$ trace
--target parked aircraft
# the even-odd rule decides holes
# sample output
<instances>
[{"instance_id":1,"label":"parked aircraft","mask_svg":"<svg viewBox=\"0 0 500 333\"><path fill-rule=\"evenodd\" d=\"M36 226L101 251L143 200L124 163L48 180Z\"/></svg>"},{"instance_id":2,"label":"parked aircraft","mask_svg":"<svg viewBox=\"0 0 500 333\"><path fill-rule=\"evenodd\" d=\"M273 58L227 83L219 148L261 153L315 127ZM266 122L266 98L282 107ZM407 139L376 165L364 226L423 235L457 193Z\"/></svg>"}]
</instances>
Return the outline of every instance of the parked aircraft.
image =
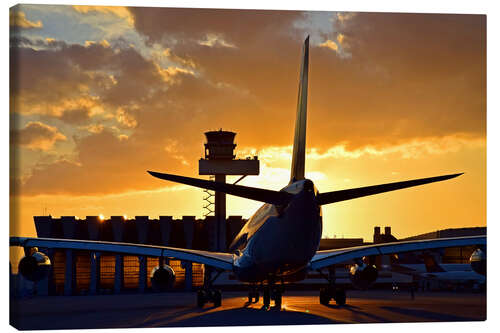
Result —
<instances>
[{"instance_id":1,"label":"parked aircraft","mask_svg":"<svg viewBox=\"0 0 500 333\"><path fill-rule=\"evenodd\" d=\"M333 250L318 251L322 230L322 205L445 180L457 177L462 173L343 190L320 193L314 185L313 181L305 178L306 131L309 48L309 36L303 46L290 181L288 185L277 191L148 171L153 176L158 178L259 201L264 203L243 227L230 246L230 252L222 253L157 246L105 242L53 239L11 237L11 245L22 246L30 251L20 262L20 273L26 276L39 277L51 261L32 247L75 249L161 257L160 265L152 274L153 283L167 285L174 279L173 270L162 262L165 257L200 263L214 268L219 272L226 270L232 271L238 280L250 284L249 300L258 301L260 289L263 293L264 309L270 309L270 301L274 300L275 308L281 309L282 294L286 282L304 279L308 271L317 270L328 280L328 286L320 290L320 303L327 304L333 299L339 306L346 303L346 292L335 285L334 264L355 261L350 270L351 282L364 289L377 279L377 268L370 259L375 256L410 251L449 247L486 244L486 236L440 239L380 244ZM210 301L216 306L221 305L221 293L212 286L214 278L206 278L204 285L196 294L199 307Z\"/></svg>"},{"instance_id":2,"label":"parked aircraft","mask_svg":"<svg viewBox=\"0 0 500 333\"><path fill-rule=\"evenodd\" d=\"M475 285L480 286L485 284L486 280L485 275L482 275L476 272L472 269L471 264L446 264L440 265L432 254L428 253L424 253L423 256L424 264L391 264L390 269L393 272L400 274L410 275L414 281L437 281L440 285L453 287L468 286L472 287Z\"/></svg>"}]
</instances>

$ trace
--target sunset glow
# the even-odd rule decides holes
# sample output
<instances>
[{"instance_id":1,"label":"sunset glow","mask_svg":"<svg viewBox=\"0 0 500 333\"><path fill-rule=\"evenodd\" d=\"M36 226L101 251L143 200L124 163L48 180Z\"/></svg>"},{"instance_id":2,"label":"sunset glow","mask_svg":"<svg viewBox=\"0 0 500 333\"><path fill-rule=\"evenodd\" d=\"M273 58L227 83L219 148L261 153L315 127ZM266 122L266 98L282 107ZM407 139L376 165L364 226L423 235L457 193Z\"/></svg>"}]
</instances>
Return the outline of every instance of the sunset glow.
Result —
<instances>
[{"instance_id":1,"label":"sunset glow","mask_svg":"<svg viewBox=\"0 0 500 333\"><path fill-rule=\"evenodd\" d=\"M279 190L289 181L301 48L305 35L311 35L306 173L321 192L461 172L466 174L450 181L323 206L325 237L361 237L370 242L374 226L391 226L396 238L447 228L486 226L486 96L485 17L480 15L455 15L218 10L123 7L20 5L11 10L11 163L11 235L35 236L33 216L44 214L44 207L51 216L122 216L125 220L134 216L189 215L204 216L203 190L155 179L146 170L198 177L198 159L203 156L204 131L222 128L236 132L238 159L257 154L261 164L260 175L247 177L237 184ZM248 218L262 204L254 201L228 196L227 213ZM231 184L239 177L227 177Z\"/></svg>"}]
</instances>

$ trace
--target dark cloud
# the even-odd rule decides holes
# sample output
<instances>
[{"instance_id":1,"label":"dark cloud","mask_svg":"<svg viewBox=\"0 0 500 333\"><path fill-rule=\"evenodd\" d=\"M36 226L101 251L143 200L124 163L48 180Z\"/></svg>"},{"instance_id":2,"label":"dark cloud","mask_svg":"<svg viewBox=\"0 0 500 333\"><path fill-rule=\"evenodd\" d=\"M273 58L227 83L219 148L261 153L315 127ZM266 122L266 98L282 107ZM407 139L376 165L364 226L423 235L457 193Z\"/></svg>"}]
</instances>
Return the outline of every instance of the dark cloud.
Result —
<instances>
[{"instance_id":1,"label":"dark cloud","mask_svg":"<svg viewBox=\"0 0 500 333\"><path fill-rule=\"evenodd\" d=\"M296 11L237 10L225 9L199 9L177 8L160 8L130 7L129 9L134 19L135 28L154 42L167 41L173 38L181 45L206 40L207 34L217 34L227 42L239 47L244 43L251 43L258 42L261 38L281 33L284 27L290 27L294 20L303 16L302 12Z\"/></svg>"},{"instance_id":2,"label":"dark cloud","mask_svg":"<svg viewBox=\"0 0 500 333\"><path fill-rule=\"evenodd\" d=\"M21 195L35 195L40 193L53 194L76 194L83 195L117 193L130 190L144 190L153 189L165 186L165 184L152 178L146 171L151 169L156 170L168 169L175 172L185 172L174 149L172 153L168 154L163 145L155 144L143 145L133 137L126 139L121 139L109 130L104 130L99 133L76 139L77 150L78 154L77 163L63 160L48 164L38 166L33 169L31 175L19 189ZM183 148L179 143L178 149ZM182 150L179 154L185 153Z\"/></svg>"},{"instance_id":3,"label":"dark cloud","mask_svg":"<svg viewBox=\"0 0 500 333\"><path fill-rule=\"evenodd\" d=\"M72 109L63 111L60 117L58 118L65 122L71 124L81 124L87 122L91 117L91 113L89 109Z\"/></svg>"},{"instance_id":4,"label":"dark cloud","mask_svg":"<svg viewBox=\"0 0 500 333\"><path fill-rule=\"evenodd\" d=\"M65 141L66 137L58 131L58 129L40 122L29 122L23 129L12 129L10 135L11 139L11 143L34 150L50 150L57 141Z\"/></svg>"},{"instance_id":5,"label":"dark cloud","mask_svg":"<svg viewBox=\"0 0 500 333\"><path fill-rule=\"evenodd\" d=\"M475 15L398 14L371 13L358 13L344 20L332 22L334 34L329 38L336 39L341 32L343 38L342 43L352 57L344 59L328 48L312 47L310 55L310 125L316 129L308 136L313 144L323 147L347 140L353 148L365 145L388 145L413 138L467 133L482 137L486 127L485 100L485 16ZM257 14L251 11L164 9L153 11L146 8L131 8L137 29L151 40L172 46L174 52L181 57L189 56L198 66L205 76L214 82L223 82L250 93L257 103L248 108L244 104L238 107L238 113L249 112L260 119L258 126L275 130L263 131L275 134L273 144L287 144L291 135L286 135L293 124L300 53L299 39L308 32L294 28L293 21L303 17L301 12L266 12ZM207 47L194 42L209 33L217 33L235 45L238 49ZM268 143L270 138L265 135L253 142L257 145ZM232 124L231 119L241 119L234 111L223 122ZM247 124L237 125L240 130L255 130ZM170 43L169 38L176 39L176 43ZM220 106L226 101L221 98Z\"/></svg>"}]
</instances>

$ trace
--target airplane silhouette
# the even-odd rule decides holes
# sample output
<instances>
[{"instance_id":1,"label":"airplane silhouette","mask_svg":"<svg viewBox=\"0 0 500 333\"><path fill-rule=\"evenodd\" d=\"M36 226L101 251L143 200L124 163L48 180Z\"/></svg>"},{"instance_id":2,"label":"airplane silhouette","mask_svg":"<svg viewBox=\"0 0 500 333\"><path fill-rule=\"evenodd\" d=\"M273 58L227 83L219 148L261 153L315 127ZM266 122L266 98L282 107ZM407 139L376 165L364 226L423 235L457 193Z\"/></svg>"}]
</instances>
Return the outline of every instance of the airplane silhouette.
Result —
<instances>
[{"instance_id":1,"label":"airplane silhouette","mask_svg":"<svg viewBox=\"0 0 500 333\"><path fill-rule=\"evenodd\" d=\"M160 263L152 275L153 282L159 285L169 285L175 277L172 269L163 263L163 258L167 257L204 264L213 268L219 273L213 278L207 273L203 287L197 293L198 307L210 301L216 306L221 305L221 293L213 287L213 282L222 271L232 271L238 280L250 284L249 301L259 301L258 285L263 292L263 308L270 309L270 301L274 300L275 308L280 309L285 282L303 280L311 270L319 271L328 281L327 287L320 290L320 302L327 305L333 298L338 305L346 304L346 295L344 290L336 286L334 264L353 261L350 271L351 283L361 288L366 288L377 279L377 268L371 259L375 256L426 249L486 244L486 236L465 237L378 244L342 249L318 251L322 230L322 205L450 179L458 176L462 173L321 193L317 189L311 180L305 178L306 131L309 52L309 36L303 46L290 182L279 191L270 190L149 171L153 177L259 201L264 203L246 223L230 245L230 252L224 253L156 246L95 241L11 237L10 244L30 248L34 247L76 249L160 257ZM38 250L32 250L31 254L21 260L19 270L25 277L48 268L47 262ZM327 267L328 275L322 272Z\"/></svg>"}]
</instances>

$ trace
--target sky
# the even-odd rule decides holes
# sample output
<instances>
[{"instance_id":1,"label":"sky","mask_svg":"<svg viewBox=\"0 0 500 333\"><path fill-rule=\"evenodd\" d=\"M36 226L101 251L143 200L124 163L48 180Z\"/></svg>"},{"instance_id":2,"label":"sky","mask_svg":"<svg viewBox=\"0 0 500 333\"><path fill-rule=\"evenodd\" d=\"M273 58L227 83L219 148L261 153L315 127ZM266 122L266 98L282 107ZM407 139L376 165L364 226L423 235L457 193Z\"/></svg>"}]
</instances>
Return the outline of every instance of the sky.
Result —
<instances>
[{"instance_id":1,"label":"sky","mask_svg":"<svg viewBox=\"0 0 500 333\"><path fill-rule=\"evenodd\" d=\"M391 226L395 237L404 237L445 228L486 226L486 17L478 15L358 13L344 12L259 11L120 7L21 5L10 10L11 41L10 112L10 235L35 236L32 215L96 215L203 216L202 190L155 179L145 172L149 170L198 177L198 161L203 154L204 132L221 128L236 132L237 154L240 158L257 154L261 162L260 176L247 176L240 184L279 190L289 180L302 42L307 35L311 37L306 172L321 192L462 172L466 174L452 180L324 206L324 237L361 237L371 241L374 226ZM228 196L228 215L241 215L247 219L262 203Z\"/></svg>"}]
</instances>

